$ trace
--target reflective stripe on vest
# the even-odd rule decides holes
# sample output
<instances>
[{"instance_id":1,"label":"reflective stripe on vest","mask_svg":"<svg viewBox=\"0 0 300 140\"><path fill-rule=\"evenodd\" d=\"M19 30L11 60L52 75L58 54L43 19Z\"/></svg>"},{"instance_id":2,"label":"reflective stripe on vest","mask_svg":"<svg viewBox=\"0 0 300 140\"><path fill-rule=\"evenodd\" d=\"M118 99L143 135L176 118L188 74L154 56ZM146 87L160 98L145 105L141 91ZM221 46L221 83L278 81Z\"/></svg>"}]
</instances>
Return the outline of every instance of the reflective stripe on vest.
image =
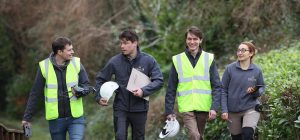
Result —
<instances>
[{"instance_id":1,"label":"reflective stripe on vest","mask_svg":"<svg viewBox=\"0 0 300 140\"><path fill-rule=\"evenodd\" d=\"M42 74L46 81L45 84L44 92L45 98L45 104L46 120L52 120L58 118L58 88L57 79L54 68L52 63L51 63L49 58L47 58L39 63L39 64ZM80 70L80 59L76 57L72 57L70 64L67 66L66 75L66 83L68 91L68 95L70 98L70 103L71 113L73 117L79 117L83 115L83 109L82 98L78 98L78 99L74 96L72 96L71 89L71 87L78 84L78 74Z\"/></svg>"},{"instance_id":2,"label":"reflective stripe on vest","mask_svg":"<svg viewBox=\"0 0 300 140\"><path fill-rule=\"evenodd\" d=\"M193 67L188 58L184 52L175 56L173 56L173 63L175 67L178 74L178 78L179 82L177 88L177 95L179 110L179 112L198 111L210 111L211 101L212 103L211 89L209 71L213 58L213 54L210 54L206 52L202 51L202 53L195 67Z\"/></svg>"}]
</instances>

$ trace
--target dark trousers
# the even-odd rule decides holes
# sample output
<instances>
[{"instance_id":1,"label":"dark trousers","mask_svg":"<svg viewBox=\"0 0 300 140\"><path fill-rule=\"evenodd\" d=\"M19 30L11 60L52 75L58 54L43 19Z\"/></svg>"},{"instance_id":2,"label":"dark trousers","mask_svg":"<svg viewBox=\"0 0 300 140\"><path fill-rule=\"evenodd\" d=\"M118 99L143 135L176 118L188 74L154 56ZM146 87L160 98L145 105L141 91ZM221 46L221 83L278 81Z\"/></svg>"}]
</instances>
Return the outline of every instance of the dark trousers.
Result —
<instances>
[{"instance_id":1,"label":"dark trousers","mask_svg":"<svg viewBox=\"0 0 300 140\"><path fill-rule=\"evenodd\" d=\"M128 132L128 127L130 123L132 130L132 140L144 140L145 132L145 126L147 118L147 112L130 112L119 110L114 110L114 125L116 140L127 140Z\"/></svg>"}]
</instances>

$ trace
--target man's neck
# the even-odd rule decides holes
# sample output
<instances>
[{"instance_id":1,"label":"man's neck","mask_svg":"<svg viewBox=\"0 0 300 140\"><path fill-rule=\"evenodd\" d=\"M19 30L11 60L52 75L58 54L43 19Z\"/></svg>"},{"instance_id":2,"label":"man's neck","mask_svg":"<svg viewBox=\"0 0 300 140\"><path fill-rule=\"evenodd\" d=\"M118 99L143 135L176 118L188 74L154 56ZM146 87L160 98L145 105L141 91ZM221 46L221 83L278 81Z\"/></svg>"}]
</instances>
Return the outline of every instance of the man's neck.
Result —
<instances>
[{"instance_id":1,"label":"man's neck","mask_svg":"<svg viewBox=\"0 0 300 140\"><path fill-rule=\"evenodd\" d=\"M137 51L134 51L134 52L130 54L127 56L129 60L131 60L135 59L137 55Z\"/></svg>"},{"instance_id":2,"label":"man's neck","mask_svg":"<svg viewBox=\"0 0 300 140\"><path fill-rule=\"evenodd\" d=\"M66 61L60 57L60 56L56 54L55 57L54 57L57 65L61 66L65 65Z\"/></svg>"},{"instance_id":3,"label":"man's neck","mask_svg":"<svg viewBox=\"0 0 300 140\"><path fill-rule=\"evenodd\" d=\"M195 49L197 50L189 50L190 54L194 57L192 58L196 58L196 56L199 51L199 49Z\"/></svg>"}]
</instances>

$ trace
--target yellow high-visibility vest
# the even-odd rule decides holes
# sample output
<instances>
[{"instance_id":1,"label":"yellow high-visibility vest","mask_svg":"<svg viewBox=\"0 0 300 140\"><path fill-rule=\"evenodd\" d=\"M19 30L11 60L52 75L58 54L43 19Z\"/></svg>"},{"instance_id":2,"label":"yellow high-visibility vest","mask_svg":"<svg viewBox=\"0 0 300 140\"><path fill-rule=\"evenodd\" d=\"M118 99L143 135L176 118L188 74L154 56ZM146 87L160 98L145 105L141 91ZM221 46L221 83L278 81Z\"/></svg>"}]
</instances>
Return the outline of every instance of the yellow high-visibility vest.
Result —
<instances>
[{"instance_id":1,"label":"yellow high-visibility vest","mask_svg":"<svg viewBox=\"0 0 300 140\"><path fill-rule=\"evenodd\" d=\"M172 57L173 63L178 74L178 78L177 95L178 104L179 112L200 111L204 111L208 112L210 110L212 102L212 96L211 91L212 93L209 71L210 67L214 58L214 55L203 51L197 63L194 68L190 62L185 52L179 54Z\"/></svg>"},{"instance_id":2,"label":"yellow high-visibility vest","mask_svg":"<svg viewBox=\"0 0 300 140\"><path fill-rule=\"evenodd\" d=\"M42 74L46 81L45 82L44 92L45 98L45 112L46 120L50 120L57 119L59 115L58 110L58 85L57 78L53 65L50 60L50 58L48 58L38 63L39 64ZM68 95L70 99L70 104L71 112L72 116L76 118L82 116L83 114L83 107L82 98L77 98L74 96L72 96L71 87L78 84L78 78L79 80L78 74L80 71L80 58L74 57L73 57L70 62L71 63L67 66L66 75L66 82L68 93Z\"/></svg>"}]
</instances>

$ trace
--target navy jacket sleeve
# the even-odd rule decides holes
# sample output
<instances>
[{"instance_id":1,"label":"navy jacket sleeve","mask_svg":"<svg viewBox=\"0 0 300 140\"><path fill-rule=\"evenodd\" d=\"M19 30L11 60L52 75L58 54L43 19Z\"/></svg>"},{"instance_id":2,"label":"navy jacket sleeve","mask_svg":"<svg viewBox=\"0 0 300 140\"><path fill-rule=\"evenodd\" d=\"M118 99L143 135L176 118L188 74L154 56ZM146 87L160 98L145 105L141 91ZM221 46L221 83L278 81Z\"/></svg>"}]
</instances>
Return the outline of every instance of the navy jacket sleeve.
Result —
<instances>
[{"instance_id":1,"label":"navy jacket sleeve","mask_svg":"<svg viewBox=\"0 0 300 140\"><path fill-rule=\"evenodd\" d=\"M38 67L37 72L35 78L34 84L29 95L29 100L28 98L27 104L23 118L23 120L28 121L30 122L32 119L32 117L35 112L37 108L37 104L39 100L44 99L44 91L45 81L44 77L43 77L41 72L40 67Z\"/></svg>"},{"instance_id":2,"label":"navy jacket sleeve","mask_svg":"<svg viewBox=\"0 0 300 140\"><path fill-rule=\"evenodd\" d=\"M221 94L223 90L222 88L222 84L220 80L219 74L217 70L217 68L215 64L215 61L213 61L210 68L210 80L212 88L212 103L211 110L213 110L218 111L219 105L220 107Z\"/></svg>"},{"instance_id":3,"label":"navy jacket sleeve","mask_svg":"<svg viewBox=\"0 0 300 140\"><path fill-rule=\"evenodd\" d=\"M152 64L152 68L150 74L151 83L146 86L142 88L143 92L143 97L148 96L152 94L156 91L160 89L163 85L163 76L161 70L160 72L160 68L158 64L154 59L153 57Z\"/></svg>"},{"instance_id":4,"label":"navy jacket sleeve","mask_svg":"<svg viewBox=\"0 0 300 140\"><path fill-rule=\"evenodd\" d=\"M101 97L100 94L98 94L100 90L100 88L102 85L103 84L108 81L111 80L112 74L113 76L113 67L111 63L110 64L111 60L109 60L109 61L104 67L101 71L99 71L96 77L96 84L95 88L96 90L95 99L98 104L98 100L99 101Z\"/></svg>"},{"instance_id":5,"label":"navy jacket sleeve","mask_svg":"<svg viewBox=\"0 0 300 140\"><path fill-rule=\"evenodd\" d=\"M168 79L168 83L167 90L165 97L165 113L166 115L173 114L175 113L173 111L176 97L176 93L178 82L178 74L175 68L174 64L172 64L172 67L171 67Z\"/></svg>"},{"instance_id":6,"label":"navy jacket sleeve","mask_svg":"<svg viewBox=\"0 0 300 140\"><path fill-rule=\"evenodd\" d=\"M90 85L90 83L88 75L83 65L81 63L80 70L80 71L78 75L79 77L78 85L81 87L86 88L84 89L88 89ZM88 95L89 94L85 94L84 96Z\"/></svg>"},{"instance_id":7,"label":"navy jacket sleeve","mask_svg":"<svg viewBox=\"0 0 300 140\"><path fill-rule=\"evenodd\" d=\"M79 86L85 87L90 85L90 81L89 80L88 75L83 65L81 64L79 75Z\"/></svg>"}]
</instances>

